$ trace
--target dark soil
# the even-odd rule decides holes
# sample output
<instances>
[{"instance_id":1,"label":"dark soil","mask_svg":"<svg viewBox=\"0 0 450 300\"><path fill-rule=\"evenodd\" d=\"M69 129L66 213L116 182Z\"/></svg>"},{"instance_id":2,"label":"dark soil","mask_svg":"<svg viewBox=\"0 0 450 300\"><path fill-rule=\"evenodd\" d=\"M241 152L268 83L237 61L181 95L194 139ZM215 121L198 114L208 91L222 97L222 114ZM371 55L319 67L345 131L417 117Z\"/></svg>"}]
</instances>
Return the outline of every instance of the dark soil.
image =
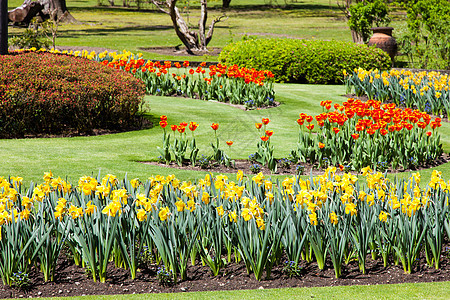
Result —
<instances>
[{"instance_id":1,"label":"dark soil","mask_svg":"<svg viewBox=\"0 0 450 300\"><path fill-rule=\"evenodd\" d=\"M140 162L145 164L156 165L161 167L201 171L207 171L221 173L235 173L239 170L242 170L246 174L252 174L252 170L250 168L254 163L247 160L235 160L234 167L229 168L223 165L217 164L211 164L209 168L202 168L199 166L193 166L186 163L181 167L173 162L168 165L158 162ZM432 163L420 165L413 169L391 169L385 170L389 173L393 173L415 171L432 168L450 162L450 155L444 153L441 157ZM303 175L322 175L325 169L323 168L319 168L316 164L306 163L300 163L304 168ZM287 167L283 167L279 165L274 175L294 175L296 172L296 165L291 164ZM265 167L261 167L262 174L271 174L271 171ZM337 174L341 174L344 172L337 168Z\"/></svg>"},{"instance_id":2,"label":"dark soil","mask_svg":"<svg viewBox=\"0 0 450 300\"><path fill-rule=\"evenodd\" d=\"M153 127L153 123L145 117L139 117L135 119L135 124L131 126L120 127L113 129L109 128L99 129L93 129L89 132L83 132L76 130L72 129L68 129L63 132L51 134L49 133L35 133L37 134L29 133L24 135L20 138L58 138L65 137L88 136L93 136L110 134L147 129Z\"/></svg>"},{"instance_id":3,"label":"dark soil","mask_svg":"<svg viewBox=\"0 0 450 300\"><path fill-rule=\"evenodd\" d=\"M55 281L45 283L41 274L34 269L30 272L31 284L27 290L21 290L4 286L0 286L0 298L15 298L65 296L100 295L121 294L155 293L228 290L247 289L263 289L293 287L310 287L356 285L370 285L446 281L450 281L450 266L448 252L444 252L440 269L437 270L427 265L423 258L416 263L412 274L405 274L401 265L391 265L385 268L380 258L376 260L367 259L367 274L360 273L357 262L353 261L343 266L342 277L336 280L333 268L329 260L324 270L319 270L315 262L302 264L304 273L297 277L289 278L283 270L283 263L273 269L270 278L257 281L253 274L247 274L244 263L230 263L219 276L213 277L209 269L199 262L194 266L189 266L186 280L170 286L162 286L156 278L157 266L150 264L141 267L136 279L132 280L128 271L114 267L112 262L108 269L108 276L106 283L94 282L86 273L83 268L77 266L67 259L61 259L58 264Z\"/></svg>"},{"instance_id":4,"label":"dark soil","mask_svg":"<svg viewBox=\"0 0 450 300\"><path fill-rule=\"evenodd\" d=\"M210 56L217 56L220 54L221 50L220 48L211 48L206 52L198 52L188 53L187 49L184 46L180 45L179 46L171 47L142 47L138 50L154 53L166 55L177 56L201 56L205 55Z\"/></svg>"}]
</instances>

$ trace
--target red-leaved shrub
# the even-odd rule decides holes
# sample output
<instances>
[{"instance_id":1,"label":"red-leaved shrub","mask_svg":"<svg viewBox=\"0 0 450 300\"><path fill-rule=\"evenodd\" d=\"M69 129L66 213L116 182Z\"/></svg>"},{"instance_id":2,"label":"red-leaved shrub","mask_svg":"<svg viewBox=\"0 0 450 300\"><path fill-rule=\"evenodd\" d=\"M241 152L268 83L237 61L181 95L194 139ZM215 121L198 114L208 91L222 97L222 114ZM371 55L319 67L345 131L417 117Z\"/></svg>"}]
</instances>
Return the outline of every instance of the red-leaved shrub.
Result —
<instances>
[{"instance_id":1,"label":"red-leaved shrub","mask_svg":"<svg viewBox=\"0 0 450 300\"><path fill-rule=\"evenodd\" d=\"M81 133L90 133L94 129L118 129L133 125L142 103L145 92L145 88L142 82L126 72L109 68L97 62L71 56L59 55L47 53L21 53L23 54L0 56L0 137L21 137L28 134L38 134L42 133L57 134L69 131L77 131Z\"/></svg>"}]
</instances>

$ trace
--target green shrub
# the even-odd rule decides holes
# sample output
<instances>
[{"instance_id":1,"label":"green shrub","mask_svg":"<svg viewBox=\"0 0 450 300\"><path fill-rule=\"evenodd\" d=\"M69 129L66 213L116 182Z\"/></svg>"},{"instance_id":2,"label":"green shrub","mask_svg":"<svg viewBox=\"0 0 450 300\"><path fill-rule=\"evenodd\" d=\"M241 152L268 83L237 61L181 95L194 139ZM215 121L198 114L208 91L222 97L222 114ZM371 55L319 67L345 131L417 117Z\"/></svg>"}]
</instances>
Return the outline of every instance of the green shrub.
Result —
<instances>
[{"instance_id":1,"label":"green shrub","mask_svg":"<svg viewBox=\"0 0 450 300\"><path fill-rule=\"evenodd\" d=\"M91 133L93 129L118 129L134 125L145 93L145 88L142 82L126 72L109 68L97 62L75 57L45 53L23 53L15 55L0 56L0 137L22 137L28 134L59 134L68 131L77 131L81 133Z\"/></svg>"},{"instance_id":2,"label":"green shrub","mask_svg":"<svg viewBox=\"0 0 450 300\"><path fill-rule=\"evenodd\" d=\"M379 49L358 44L336 41L316 41L285 39L257 39L255 40L247 40L230 44L223 49L219 57L220 62L229 65L235 64L243 67L268 70L272 72L276 81L281 82L291 82L321 84L326 83L341 83L343 79L343 70L352 70L362 66L366 69L388 69L391 63L390 58L386 53Z\"/></svg>"}]
</instances>

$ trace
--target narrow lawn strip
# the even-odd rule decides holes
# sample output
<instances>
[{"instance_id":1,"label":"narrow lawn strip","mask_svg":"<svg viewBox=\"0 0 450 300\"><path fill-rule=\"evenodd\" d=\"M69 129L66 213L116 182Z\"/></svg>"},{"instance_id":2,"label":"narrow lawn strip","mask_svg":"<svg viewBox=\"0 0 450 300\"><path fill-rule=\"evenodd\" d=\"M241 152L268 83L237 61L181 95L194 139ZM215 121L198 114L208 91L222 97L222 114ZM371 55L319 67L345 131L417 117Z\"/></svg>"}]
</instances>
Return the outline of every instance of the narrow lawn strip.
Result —
<instances>
[{"instance_id":1,"label":"narrow lawn strip","mask_svg":"<svg viewBox=\"0 0 450 300\"><path fill-rule=\"evenodd\" d=\"M436 282L434 283L415 283L401 284L361 286L357 285L351 286L322 287L306 288L263 289L255 290L243 290L202 292L148 294L122 295L116 295L100 296L100 295L76 297L63 297L41 298L50 300L65 299L80 299L84 300L97 299L101 300L114 299L120 300L125 299L129 300L150 299L228 299L316 299L395 299L450 299L450 282Z\"/></svg>"}]
</instances>

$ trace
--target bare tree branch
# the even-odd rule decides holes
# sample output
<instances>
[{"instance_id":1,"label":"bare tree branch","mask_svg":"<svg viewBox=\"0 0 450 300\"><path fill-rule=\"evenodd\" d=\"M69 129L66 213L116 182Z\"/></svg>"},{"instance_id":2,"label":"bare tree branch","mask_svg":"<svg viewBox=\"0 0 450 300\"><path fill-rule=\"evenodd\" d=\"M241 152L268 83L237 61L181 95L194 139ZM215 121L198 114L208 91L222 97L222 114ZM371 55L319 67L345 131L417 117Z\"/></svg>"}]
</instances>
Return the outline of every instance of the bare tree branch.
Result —
<instances>
[{"instance_id":1,"label":"bare tree branch","mask_svg":"<svg viewBox=\"0 0 450 300\"><path fill-rule=\"evenodd\" d=\"M222 19L225 18L227 18L224 20L227 20L229 18L225 15L223 15L213 20L209 28L208 32L206 36L206 45L208 45L212 38L213 33L215 24L221 22Z\"/></svg>"},{"instance_id":2,"label":"bare tree branch","mask_svg":"<svg viewBox=\"0 0 450 300\"><path fill-rule=\"evenodd\" d=\"M191 51L207 51L206 47L210 40L211 40L215 24L221 20L224 16L213 20L207 34L205 36L207 17L207 0L200 0L201 6L201 15L199 21L199 30L196 32L190 29L187 23L183 18L179 10L176 5L178 0L151 0L152 3L161 11L170 15L176 34L186 47L189 53L194 53Z\"/></svg>"},{"instance_id":3,"label":"bare tree branch","mask_svg":"<svg viewBox=\"0 0 450 300\"><path fill-rule=\"evenodd\" d=\"M169 11L164 9L162 6L167 5L167 2L160 1L156 0L151 0L151 1L160 11L170 15L170 12Z\"/></svg>"}]
</instances>

